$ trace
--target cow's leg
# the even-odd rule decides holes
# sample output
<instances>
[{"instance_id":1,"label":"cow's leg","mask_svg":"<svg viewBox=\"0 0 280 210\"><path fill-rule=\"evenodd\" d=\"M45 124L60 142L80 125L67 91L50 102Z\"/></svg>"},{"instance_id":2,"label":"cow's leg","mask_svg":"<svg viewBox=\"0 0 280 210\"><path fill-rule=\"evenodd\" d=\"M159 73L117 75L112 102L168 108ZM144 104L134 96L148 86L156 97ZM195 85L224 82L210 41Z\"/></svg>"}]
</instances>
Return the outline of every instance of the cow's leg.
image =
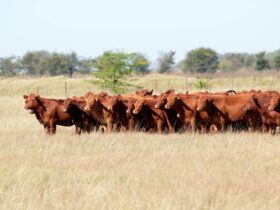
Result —
<instances>
[{"instance_id":1,"label":"cow's leg","mask_svg":"<svg viewBox=\"0 0 280 210\"><path fill-rule=\"evenodd\" d=\"M122 132L126 132L127 131L127 127L126 124L122 123L121 124L121 130Z\"/></svg>"},{"instance_id":2,"label":"cow's leg","mask_svg":"<svg viewBox=\"0 0 280 210\"><path fill-rule=\"evenodd\" d=\"M174 126L170 121L170 119L167 113L165 111L164 114L166 119L168 130L169 133L173 133L174 129L174 127L172 126Z\"/></svg>"},{"instance_id":3,"label":"cow's leg","mask_svg":"<svg viewBox=\"0 0 280 210\"><path fill-rule=\"evenodd\" d=\"M276 126L272 125L269 127L270 134L271 133L273 135L275 135L276 131Z\"/></svg>"},{"instance_id":4,"label":"cow's leg","mask_svg":"<svg viewBox=\"0 0 280 210\"><path fill-rule=\"evenodd\" d=\"M161 134L163 133L163 122L161 120L157 120L157 125L158 133Z\"/></svg>"},{"instance_id":5,"label":"cow's leg","mask_svg":"<svg viewBox=\"0 0 280 210\"><path fill-rule=\"evenodd\" d=\"M112 131L113 125L112 121L108 121L107 124L107 132L111 133Z\"/></svg>"},{"instance_id":6,"label":"cow's leg","mask_svg":"<svg viewBox=\"0 0 280 210\"><path fill-rule=\"evenodd\" d=\"M201 133L204 134L206 133L206 124L205 123L201 123L200 125Z\"/></svg>"},{"instance_id":7,"label":"cow's leg","mask_svg":"<svg viewBox=\"0 0 280 210\"><path fill-rule=\"evenodd\" d=\"M225 131L225 120L222 116L222 118L220 118L221 132L224 133Z\"/></svg>"},{"instance_id":8,"label":"cow's leg","mask_svg":"<svg viewBox=\"0 0 280 210\"><path fill-rule=\"evenodd\" d=\"M191 120L190 124L191 122L191 126L192 132L194 134L196 131L196 120L194 116Z\"/></svg>"},{"instance_id":9,"label":"cow's leg","mask_svg":"<svg viewBox=\"0 0 280 210\"><path fill-rule=\"evenodd\" d=\"M49 125L44 125L45 134L48 135L50 134L50 129Z\"/></svg>"},{"instance_id":10,"label":"cow's leg","mask_svg":"<svg viewBox=\"0 0 280 210\"><path fill-rule=\"evenodd\" d=\"M129 118L129 130L130 132L134 131L135 127L135 119L131 118L130 120Z\"/></svg>"},{"instance_id":11,"label":"cow's leg","mask_svg":"<svg viewBox=\"0 0 280 210\"><path fill-rule=\"evenodd\" d=\"M50 134L55 134L56 132L56 126L53 119L51 119L50 122Z\"/></svg>"},{"instance_id":12,"label":"cow's leg","mask_svg":"<svg viewBox=\"0 0 280 210\"><path fill-rule=\"evenodd\" d=\"M267 133L268 132L268 128L264 123L262 126L262 133Z\"/></svg>"},{"instance_id":13,"label":"cow's leg","mask_svg":"<svg viewBox=\"0 0 280 210\"><path fill-rule=\"evenodd\" d=\"M210 133L213 134L217 133L218 131L218 129L216 125L215 124L211 124L210 127Z\"/></svg>"},{"instance_id":14,"label":"cow's leg","mask_svg":"<svg viewBox=\"0 0 280 210\"><path fill-rule=\"evenodd\" d=\"M81 129L82 131L81 127L80 127L76 125L75 126L75 133L79 135L81 134Z\"/></svg>"}]
</instances>

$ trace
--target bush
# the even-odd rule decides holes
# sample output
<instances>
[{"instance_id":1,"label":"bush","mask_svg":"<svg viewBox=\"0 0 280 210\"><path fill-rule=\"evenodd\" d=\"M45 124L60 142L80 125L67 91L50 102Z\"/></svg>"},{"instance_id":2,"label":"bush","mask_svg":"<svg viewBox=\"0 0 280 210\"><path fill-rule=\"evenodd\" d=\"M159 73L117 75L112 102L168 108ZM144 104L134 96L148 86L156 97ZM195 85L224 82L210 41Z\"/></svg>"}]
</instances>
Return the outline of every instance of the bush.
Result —
<instances>
[{"instance_id":1,"label":"bush","mask_svg":"<svg viewBox=\"0 0 280 210\"><path fill-rule=\"evenodd\" d=\"M205 89L208 88L208 84L207 80L204 80L200 78L197 78L196 82L194 84L195 88L201 90L201 89Z\"/></svg>"}]
</instances>

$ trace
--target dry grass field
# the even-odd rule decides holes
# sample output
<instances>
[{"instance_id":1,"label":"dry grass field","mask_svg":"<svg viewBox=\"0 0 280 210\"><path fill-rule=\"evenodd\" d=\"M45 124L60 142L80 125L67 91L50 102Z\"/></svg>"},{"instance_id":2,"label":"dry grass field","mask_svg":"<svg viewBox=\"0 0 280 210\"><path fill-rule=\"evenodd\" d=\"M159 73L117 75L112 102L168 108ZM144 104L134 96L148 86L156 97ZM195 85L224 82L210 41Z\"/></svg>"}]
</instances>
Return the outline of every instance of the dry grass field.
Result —
<instances>
[{"instance_id":1,"label":"dry grass field","mask_svg":"<svg viewBox=\"0 0 280 210\"><path fill-rule=\"evenodd\" d=\"M229 209L276 210L280 209L280 142L279 135L274 136L261 134L231 133L212 135L200 135L182 134L162 135L137 133L119 134L105 134L98 133L78 136L74 135L74 129L58 127L57 135L49 137L44 135L43 129L34 116L23 109L23 103L22 94L40 88L43 96L64 97L63 82L66 78L59 77L50 79L46 78L33 80L21 79L0 79L0 209L126 209ZM70 95L80 95L93 86L84 79L72 79L70 85ZM184 79L177 78L179 82L171 80L170 84L184 84ZM272 80L269 76L258 83L258 87L262 89L261 83ZM222 85L212 89L227 89ZM48 87L47 93L44 92L44 87ZM139 85L142 80L136 79ZM165 85L157 84L159 88ZM219 82L225 84L224 79ZM62 84L56 83L60 80Z\"/></svg>"}]
</instances>

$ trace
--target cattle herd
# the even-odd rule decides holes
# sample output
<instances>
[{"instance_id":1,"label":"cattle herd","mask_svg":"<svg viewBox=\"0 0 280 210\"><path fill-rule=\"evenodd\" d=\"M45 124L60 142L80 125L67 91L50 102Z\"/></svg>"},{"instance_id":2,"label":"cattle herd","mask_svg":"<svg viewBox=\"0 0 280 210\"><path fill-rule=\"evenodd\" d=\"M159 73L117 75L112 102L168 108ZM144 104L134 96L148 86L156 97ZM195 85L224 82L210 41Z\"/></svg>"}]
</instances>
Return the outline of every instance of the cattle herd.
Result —
<instances>
[{"instance_id":1,"label":"cattle herd","mask_svg":"<svg viewBox=\"0 0 280 210\"><path fill-rule=\"evenodd\" d=\"M84 132L88 133L93 131L112 132L119 132L133 131L165 133L182 132L192 132L207 133L224 132L229 129L236 132L245 130L249 131L270 132L274 135L277 127L280 126L280 94L276 91L258 91L254 90L248 91L236 92L232 90L220 93L199 92L193 93L177 93L173 90L169 90L158 95L153 95L153 92L145 89L132 94L120 95L110 95L105 92L96 94L89 92L82 96L63 99L47 99L33 93L23 96L25 103L25 108L35 115L37 119L44 127L46 134L56 134L56 125L67 126L75 125L75 131L78 135Z\"/></svg>"}]
</instances>

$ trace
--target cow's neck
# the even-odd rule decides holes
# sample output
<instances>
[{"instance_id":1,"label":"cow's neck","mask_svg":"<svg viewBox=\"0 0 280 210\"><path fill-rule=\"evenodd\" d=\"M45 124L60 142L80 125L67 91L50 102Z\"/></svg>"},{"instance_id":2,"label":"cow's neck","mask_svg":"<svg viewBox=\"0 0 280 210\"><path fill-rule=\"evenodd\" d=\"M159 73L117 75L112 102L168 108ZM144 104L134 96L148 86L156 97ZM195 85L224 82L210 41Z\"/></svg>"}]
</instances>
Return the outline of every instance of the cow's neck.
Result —
<instances>
[{"instance_id":1,"label":"cow's neck","mask_svg":"<svg viewBox=\"0 0 280 210\"><path fill-rule=\"evenodd\" d=\"M177 101L180 105L181 108L182 106L182 110L185 112L194 112L187 104L186 102L185 102L181 99Z\"/></svg>"},{"instance_id":2,"label":"cow's neck","mask_svg":"<svg viewBox=\"0 0 280 210\"><path fill-rule=\"evenodd\" d=\"M86 105L85 102L79 101L72 101L72 104L82 111L84 111L85 105Z\"/></svg>"},{"instance_id":3,"label":"cow's neck","mask_svg":"<svg viewBox=\"0 0 280 210\"><path fill-rule=\"evenodd\" d=\"M224 113L216 107L214 103L212 102L207 102L206 109L204 110L208 113L209 117L212 117L216 115L216 114L220 114L220 115L224 116Z\"/></svg>"}]
</instances>

